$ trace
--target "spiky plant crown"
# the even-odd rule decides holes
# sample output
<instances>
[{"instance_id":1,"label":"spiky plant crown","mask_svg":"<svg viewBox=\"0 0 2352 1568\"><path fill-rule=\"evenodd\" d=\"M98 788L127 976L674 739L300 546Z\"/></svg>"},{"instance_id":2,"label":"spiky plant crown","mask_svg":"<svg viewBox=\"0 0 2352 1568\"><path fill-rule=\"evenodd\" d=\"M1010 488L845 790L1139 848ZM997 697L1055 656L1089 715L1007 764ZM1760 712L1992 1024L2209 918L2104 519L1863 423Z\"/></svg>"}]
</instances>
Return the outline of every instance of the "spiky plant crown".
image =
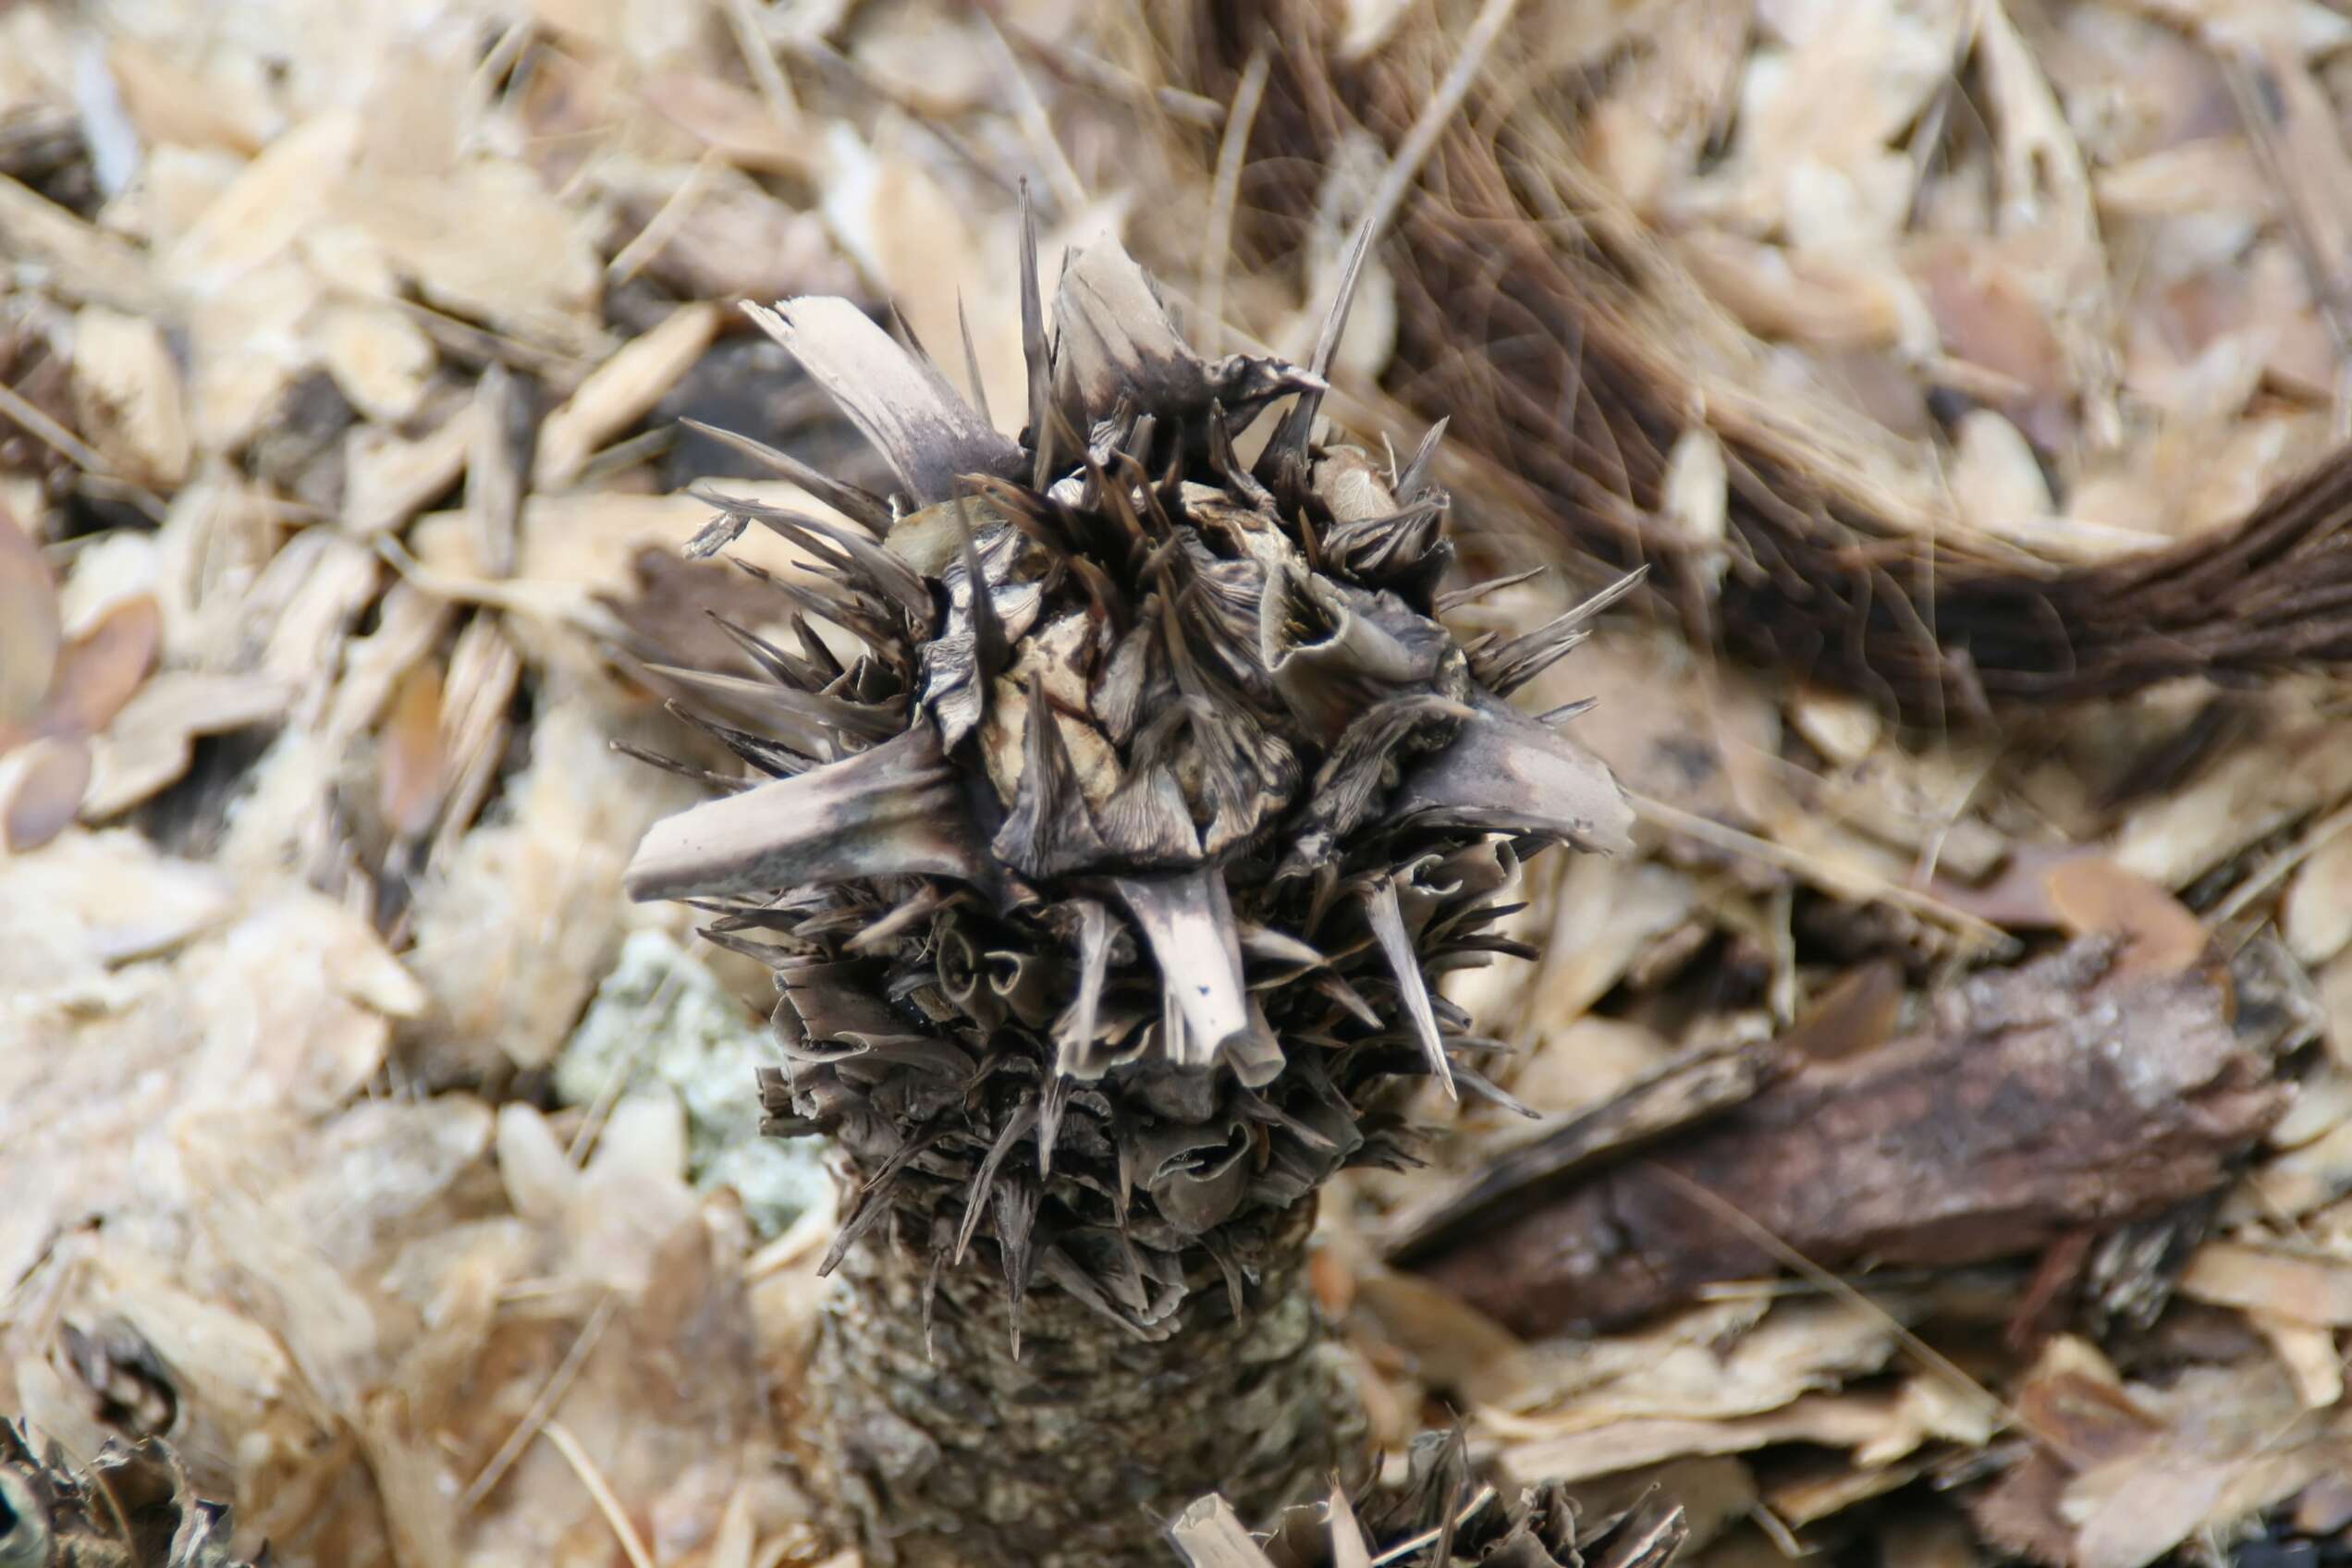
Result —
<instances>
[{"instance_id":1,"label":"spiky plant crown","mask_svg":"<svg viewBox=\"0 0 2352 1568\"><path fill-rule=\"evenodd\" d=\"M1167 1534L1178 1555L1194 1568L1337 1568L1402 1560L1438 1568L1664 1568L1689 1538L1684 1510L1668 1500L1646 1493L1630 1507L1586 1518L1560 1482L1517 1489L1515 1497L1477 1480L1459 1430L1424 1433L1412 1440L1404 1475L1363 1488L1353 1498L1336 1487L1326 1502L1287 1508L1268 1532L1254 1533L1219 1496L1202 1498L1169 1525Z\"/></svg>"},{"instance_id":2,"label":"spiky plant crown","mask_svg":"<svg viewBox=\"0 0 2352 1568\"><path fill-rule=\"evenodd\" d=\"M267 1552L257 1566L232 1556L230 1510L197 1497L178 1457L161 1440L149 1439L129 1446L111 1442L80 1469L70 1466L59 1452L38 1453L22 1425L0 1421L0 1568L265 1568Z\"/></svg>"},{"instance_id":3,"label":"spiky plant crown","mask_svg":"<svg viewBox=\"0 0 2352 1568\"><path fill-rule=\"evenodd\" d=\"M1457 643L1441 624L1445 496L1428 478L1433 436L1400 472L1354 449L1312 442L1321 376L1265 357L1201 358L1178 337L1145 276L1117 245L1094 246L1065 265L1048 336L1030 240L1023 256L1029 424L1016 443L965 404L930 361L841 299L803 299L753 313L880 449L901 489L886 503L770 451L764 456L851 520L847 524L720 496L709 548L760 522L822 564L814 581L773 580L797 645L736 633L764 679L666 669L706 724L766 780L657 824L629 871L634 898L691 898L717 916L708 930L774 964L785 1068L762 1084L773 1132L832 1133L857 1185L832 1260L880 1221L943 1265L985 1243L1014 1297L1043 1277L1145 1338L1167 1333L1195 1248L1213 1254L1235 1286L1291 1208L1340 1167L1399 1158L1399 1128L1377 1091L1414 1074L1484 1091L1468 1018L1434 992L1433 978L1515 946L1488 932L1519 860L1544 842L1602 850L1623 844L1631 815L1604 767L1501 699L1569 649L1608 594L1522 637ZM1296 398L1254 466L1236 456L1236 437L1280 398Z\"/></svg>"}]
</instances>

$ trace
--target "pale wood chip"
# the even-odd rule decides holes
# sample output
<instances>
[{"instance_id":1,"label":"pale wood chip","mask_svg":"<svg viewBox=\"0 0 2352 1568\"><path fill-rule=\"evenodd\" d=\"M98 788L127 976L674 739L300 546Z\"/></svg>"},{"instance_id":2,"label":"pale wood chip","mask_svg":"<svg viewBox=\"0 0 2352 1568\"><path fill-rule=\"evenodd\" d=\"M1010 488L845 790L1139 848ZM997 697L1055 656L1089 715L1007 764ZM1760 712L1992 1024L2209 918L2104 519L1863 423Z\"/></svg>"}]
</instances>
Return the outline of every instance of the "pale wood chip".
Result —
<instances>
[{"instance_id":1,"label":"pale wood chip","mask_svg":"<svg viewBox=\"0 0 2352 1568\"><path fill-rule=\"evenodd\" d=\"M569 399L548 415L539 430L532 484L539 490L561 490L571 484L594 452L619 432L645 414L692 367L714 340L720 320L717 307L704 301L680 306L653 329L629 342L583 380Z\"/></svg>"}]
</instances>

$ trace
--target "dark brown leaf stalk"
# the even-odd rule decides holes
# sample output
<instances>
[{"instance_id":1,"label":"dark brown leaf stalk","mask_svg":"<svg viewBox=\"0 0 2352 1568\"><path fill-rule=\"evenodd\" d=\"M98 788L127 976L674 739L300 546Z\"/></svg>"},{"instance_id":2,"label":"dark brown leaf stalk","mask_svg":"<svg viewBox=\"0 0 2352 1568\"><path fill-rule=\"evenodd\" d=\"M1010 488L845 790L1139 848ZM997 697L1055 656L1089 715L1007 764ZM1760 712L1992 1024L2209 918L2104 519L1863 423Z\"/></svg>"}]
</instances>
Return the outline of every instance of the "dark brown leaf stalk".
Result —
<instances>
[{"instance_id":1,"label":"dark brown leaf stalk","mask_svg":"<svg viewBox=\"0 0 2352 1568\"><path fill-rule=\"evenodd\" d=\"M697 900L712 936L774 966L783 1064L764 1085L772 1131L831 1135L846 1192L814 1395L832 1490L870 1562L1098 1565L1163 1561L1159 1524L1212 1489L1258 1515L1320 1487L1354 1448L1352 1408L1304 1280L1315 1192L1338 1169L1405 1158L1397 1088L1415 1077L1488 1095L1469 1019L1435 991L1435 976L1513 948L1488 931L1521 859L1547 844L1620 848L1631 814L1599 764L1501 699L1579 641L1594 604L1522 637L1458 644L1435 618L1446 499L1418 461L1401 472L1314 435L1322 370L1246 356L1204 361L1177 336L1144 274L1114 245L1075 255L1047 312L1026 247L1027 429L1016 442L971 410L929 360L841 300L802 300L755 313L880 449L898 489L880 498L772 457L841 515L826 519L720 496L708 550L757 522L805 551L812 571L777 578L771 627L733 626L742 667L651 670L754 777L649 833L629 875L635 897ZM1242 432L1285 398L1291 403L1254 464L1236 454Z\"/></svg>"}]
</instances>

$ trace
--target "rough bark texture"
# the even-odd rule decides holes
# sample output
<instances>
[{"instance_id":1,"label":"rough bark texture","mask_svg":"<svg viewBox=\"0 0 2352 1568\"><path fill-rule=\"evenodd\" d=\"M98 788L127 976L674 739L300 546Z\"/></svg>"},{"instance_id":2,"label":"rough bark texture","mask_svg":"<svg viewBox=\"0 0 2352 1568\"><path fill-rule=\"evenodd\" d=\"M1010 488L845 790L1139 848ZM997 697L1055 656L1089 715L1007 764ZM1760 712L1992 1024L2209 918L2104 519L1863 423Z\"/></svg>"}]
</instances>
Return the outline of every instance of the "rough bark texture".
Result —
<instances>
[{"instance_id":1,"label":"rough bark texture","mask_svg":"<svg viewBox=\"0 0 2352 1568\"><path fill-rule=\"evenodd\" d=\"M1360 1457L1364 1427L1354 1388L1308 1286L1305 1252L1313 1200L1297 1205L1237 1313L1217 1264L1202 1256L1174 1333L1149 1343L1064 1292L1044 1284L1027 1293L1021 1314L1021 1354L1012 1354L1012 1317L1001 1273L976 1256L942 1270L931 1307L927 1354L924 1292L929 1253L876 1233L844 1256L811 1379L830 1491L874 1568L1116 1567L1168 1562L1161 1526L1204 1492L1222 1490L1243 1518L1257 1522L1319 1491Z\"/></svg>"},{"instance_id":2,"label":"rough bark texture","mask_svg":"<svg viewBox=\"0 0 2352 1568\"><path fill-rule=\"evenodd\" d=\"M2137 976L2109 972L2112 948L2093 941L2023 968L1978 976L1941 999L1931 1027L1856 1058L1811 1064L1648 1155L1579 1177L1562 1191L1536 1186L1449 1217L1446 1245L1420 1265L1449 1287L1525 1335L1618 1324L1690 1297L1707 1283L1774 1272L1781 1263L1757 1228L1825 1268L1866 1258L1887 1264L1948 1265L2036 1251L2074 1231L2139 1220L2215 1189L2286 1103L2265 1054L2231 1027L2222 990L2204 975Z\"/></svg>"}]
</instances>

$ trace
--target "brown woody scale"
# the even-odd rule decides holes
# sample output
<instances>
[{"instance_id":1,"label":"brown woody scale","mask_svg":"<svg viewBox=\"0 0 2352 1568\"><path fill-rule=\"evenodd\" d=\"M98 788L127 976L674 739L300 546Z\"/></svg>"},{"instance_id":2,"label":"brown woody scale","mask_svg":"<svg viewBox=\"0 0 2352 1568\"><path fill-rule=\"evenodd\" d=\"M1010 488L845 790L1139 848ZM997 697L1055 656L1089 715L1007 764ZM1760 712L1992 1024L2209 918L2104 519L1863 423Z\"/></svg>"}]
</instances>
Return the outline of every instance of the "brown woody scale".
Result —
<instances>
[{"instance_id":1,"label":"brown woody scale","mask_svg":"<svg viewBox=\"0 0 2352 1568\"><path fill-rule=\"evenodd\" d=\"M1024 251L1029 426L1016 443L965 404L930 361L839 299L803 299L753 313L878 447L901 488L885 501L744 441L850 521L830 521L724 497L703 554L760 522L805 550L822 570L773 582L792 646L731 628L763 679L663 667L658 673L761 779L655 826L630 870L633 897L692 899L715 916L709 933L774 965L785 1068L763 1084L772 1133L832 1134L855 1188L829 1266L879 1223L945 1268L978 1245L1000 1268L1013 1305L1042 1278L1144 1340L1170 1333L1191 1256L1213 1256L1236 1296L1285 1212L1340 1168L1404 1156L1381 1086L1421 1073L1497 1097L1472 1061L1489 1047L1432 982L1518 946L1489 933L1519 862L1549 841L1605 850L1623 843L1630 813L1601 766L1501 699L1572 647L1608 594L1524 636L1457 643L1441 624L1445 496L1427 477L1435 435L1402 471L1309 438L1324 382L1317 374L1263 357L1201 358L1181 341L1142 271L1113 244L1087 249L1065 266L1048 334L1031 239ZM1242 431L1280 398L1296 398L1253 467L1235 456Z\"/></svg>"}]
</instances>

